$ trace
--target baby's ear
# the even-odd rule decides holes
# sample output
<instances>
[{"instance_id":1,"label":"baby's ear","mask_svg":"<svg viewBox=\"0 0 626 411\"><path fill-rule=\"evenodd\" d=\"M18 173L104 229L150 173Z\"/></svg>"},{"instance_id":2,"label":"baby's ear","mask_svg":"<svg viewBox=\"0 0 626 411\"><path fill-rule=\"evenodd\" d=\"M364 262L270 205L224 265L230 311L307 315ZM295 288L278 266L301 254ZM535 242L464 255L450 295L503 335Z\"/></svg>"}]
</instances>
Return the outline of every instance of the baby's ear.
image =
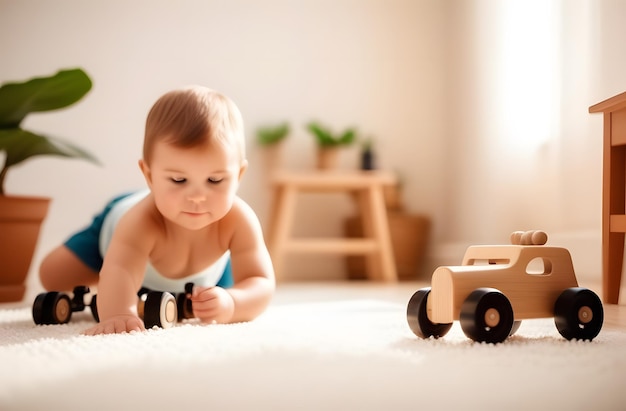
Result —
<instances>
[{"instance_id":1,"label":"baby's ear","mask_svg":"<svg viewBox=\"0 0 626 411\"><path fill-rule=\"evenodd\" d=\"M150 169L143 159L140 159L138 162L139 167L142 172L147 183L150 188L152 184L152 178Z\"/></svg>"},{"instance_id":2,"label":"baby's ear","mask_svg":"<svg viewBox=\"0 0 626 411\"><path fill-rule=\"evenodd\" d=\"M247 169L248 165L248 161L245 159L243 160L242 161L240 167L239 175L238 176L238 180L240 180Z\"/></svg>"}]
</instances>

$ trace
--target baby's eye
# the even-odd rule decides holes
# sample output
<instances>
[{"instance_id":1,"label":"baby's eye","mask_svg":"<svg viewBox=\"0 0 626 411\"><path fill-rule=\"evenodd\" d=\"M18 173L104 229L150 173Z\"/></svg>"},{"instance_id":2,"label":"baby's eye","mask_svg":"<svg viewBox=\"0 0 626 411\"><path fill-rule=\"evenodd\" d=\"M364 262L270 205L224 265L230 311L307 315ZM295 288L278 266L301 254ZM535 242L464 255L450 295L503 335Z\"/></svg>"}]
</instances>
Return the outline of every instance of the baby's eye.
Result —
<instances>
[{"instance_id":1,"label":"baby's eye","mask_svg":"<svg viewBox=\"0 0 626 411\"><path fill-rule=\"evenodd\" d=\"M218 184L222 182L224 178L210 177L208 180L209 183L214 184Z\"/></svg>"},{"instance_id":2,"label":"baby's eye","mask_svg":"<svg viewBox=\"0 0 626 411\"><path fill-rule=\"evenodd\" d=\"M171 181L176 184L181 184L187 181L186 180L185 178L180 178L175 177L171 178Z\"/></svg>"}]
</instances>

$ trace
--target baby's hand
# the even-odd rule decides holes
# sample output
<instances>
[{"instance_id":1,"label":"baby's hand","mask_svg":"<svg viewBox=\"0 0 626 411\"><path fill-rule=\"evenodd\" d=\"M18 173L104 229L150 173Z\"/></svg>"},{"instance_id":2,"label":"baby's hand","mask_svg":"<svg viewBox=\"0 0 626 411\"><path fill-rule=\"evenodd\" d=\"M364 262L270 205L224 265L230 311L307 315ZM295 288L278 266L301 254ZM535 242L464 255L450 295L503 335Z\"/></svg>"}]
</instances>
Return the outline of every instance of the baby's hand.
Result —
<instances>
[{"instance_id":1,"label":"baby's hand","mask_svg":"<svg viewBox=\"0 0 626 411\"><path fill-rule=\"evenodd\" d=\"M204 322L213 323L227 323L231 321L234 313L234 301L231 295L224 289L218 286L205 288L203 287L195 286L191 297L194 316L200 319Z\"/></svg>"},{"instance_id":2,"label":"baby's hand","mask_svg":"<svg viewBox=\"0 0 626 411\"><path fill-rule=\"evenodd\" d=\"M139 317L132 315L121 315L112 317L82 332L85 335L91 335L108 334L121 333L135 331L141 331L145 330L143 322Z\"/></svg>"}]
</instances>

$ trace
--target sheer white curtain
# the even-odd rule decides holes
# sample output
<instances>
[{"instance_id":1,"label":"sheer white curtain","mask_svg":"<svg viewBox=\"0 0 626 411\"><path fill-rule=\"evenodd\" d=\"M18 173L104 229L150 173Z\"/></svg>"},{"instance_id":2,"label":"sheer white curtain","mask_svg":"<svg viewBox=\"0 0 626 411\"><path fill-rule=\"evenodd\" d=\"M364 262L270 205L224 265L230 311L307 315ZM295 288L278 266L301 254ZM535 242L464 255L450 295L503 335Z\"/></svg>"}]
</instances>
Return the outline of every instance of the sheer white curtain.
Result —
<instances>
[{"instance_id":1,"label":"sheer white curtain","mask_svg":"<svg viewBox=\"0 0 626 411\"><path fill-rule=\"evenodd\" d=\"M450 217L447 221L447 232L453 241L506 241L509 231L536 228L550 229L558 221L559 193L558 184L559 150L558 145L561 119L562 49L562 31L563 5L560 0L474 0L462 4L455 2L453 7L464 7L453 33L451 56L453 82L459 86L450 90L449 99L456 100L450 132Z\"/></svg>"}]
</instances>

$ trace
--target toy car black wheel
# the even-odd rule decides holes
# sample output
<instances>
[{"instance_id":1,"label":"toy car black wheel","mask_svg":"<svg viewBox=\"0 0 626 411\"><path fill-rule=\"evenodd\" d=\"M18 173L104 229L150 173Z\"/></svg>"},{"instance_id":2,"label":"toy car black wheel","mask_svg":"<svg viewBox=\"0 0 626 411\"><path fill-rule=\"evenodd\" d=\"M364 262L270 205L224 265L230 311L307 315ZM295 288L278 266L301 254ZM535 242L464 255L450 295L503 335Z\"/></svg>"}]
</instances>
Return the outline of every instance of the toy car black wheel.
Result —
<instances>
[{"instance_id":1,"label":"toy car black wheel","mask_svg":"<svg viewBox=\"0 0 626 411\"><path fill-rule=\"evenodd\" d=\"M178 294L176 299L177 303L177 308L178 312L177 315L178 321L183 321L181 320L187 319L194 318L193 310L192 306L192 302L185 293Z\"/></svg>"},{"instance_id":2,"label":"toy car black wheel","mask_svg":"<svg viewBox=\"0 0 626 411\"><path fill-rule=\"evenodd\" d=\"M460 320L461 326L466 336L473 340L478 342L497 343L503 342L510 334L512 330L514 321L513 309L507 297L498 290L490 288L481 288L473 291L462 304L460 315Z\"/></svg>"},{"instance_id":3,"label":"toy car black wheel","mask_svg":"<svg viewBox=\"0 0 626 411\"><path fill-rule=\"evenodd\" d=\"M447 334L453 323L442 324L438 324L431 322L427 315L427 299L431 290L430 286L416 291L409 301L407 308L407 321L409 326L415 335L422 338L428 338L432 336L436 338L442 337Z\"/></svg>"},{"instance_id":4,"label":"toy car black wheel","mask_svg":"<svg viewBox=\"0 0 626 411\"><path fill-rule=\"evenodd\" d=\"M90 308L92 315L96 322L99 322L99 317L97 307L97 296L98 295L94 294L90 302Z\"/></svg>"},{"instance_id":5,"label":"toy car black wheel","mask_svg":"<svg viewBox=\"0 0 626 411\"><path fill-rule=\"evenodd\" d=\"M181 293L177 294L176 299L177 303L178 315L178 321L183 321L181 320L195 318L193 311L193 307L192 302L188 295L192 294L194 285L194 283L190 282L185 284L185 291Z\"/></svg>"},{"instance_id":6,"label":"toy car black wheel","mask_svg":"<svg viewBox=\"0 0 626 411\"><path fill-rule=\"evenodd\" d=\"M570 288L562 292L555 303L554 312L554 316L555 324L560 334L567 339L591 340L597 336L602 328L604 315L603 308L600 298L591 290L583 288Z\"/></svg>"},{"instance_id":7,"label":"toy car black wheel","mask_svg":"<svg viewBox=\"0 0 626 411\"><path fill-rule=\"evenodd\" d=\"M514 321L511 331L510 330L509 336L511 336L515 334L518 330L521 325L522 321Z\"/></svg>"},{"instance_id":8,"label":"toy car black wheel","mask_svg":"<svg viewBox=\"0 0 626 411\"><path fill-rule=\"evenodd\" d=\"M176 300L174 296L167 292L156 292L155 291L147 293L143 309L144 324L147 329L151 328L155 326L163 328L169 328L173 326L177 319L177 311Z\"/></svg>"},{"instance_id":9,"label":"toy car black wheel","mask_svg":"<svg viewBox=\"0 0 626 411\"><path fill-rule=\"evenodd\" d=\"M33 317L34 321L37 325L52 324L64 324L69 322L72 314L71 302L69 296L65 294L57 292L40 293L36 298L33 305Z\"/></svg>"}]
</instances>

